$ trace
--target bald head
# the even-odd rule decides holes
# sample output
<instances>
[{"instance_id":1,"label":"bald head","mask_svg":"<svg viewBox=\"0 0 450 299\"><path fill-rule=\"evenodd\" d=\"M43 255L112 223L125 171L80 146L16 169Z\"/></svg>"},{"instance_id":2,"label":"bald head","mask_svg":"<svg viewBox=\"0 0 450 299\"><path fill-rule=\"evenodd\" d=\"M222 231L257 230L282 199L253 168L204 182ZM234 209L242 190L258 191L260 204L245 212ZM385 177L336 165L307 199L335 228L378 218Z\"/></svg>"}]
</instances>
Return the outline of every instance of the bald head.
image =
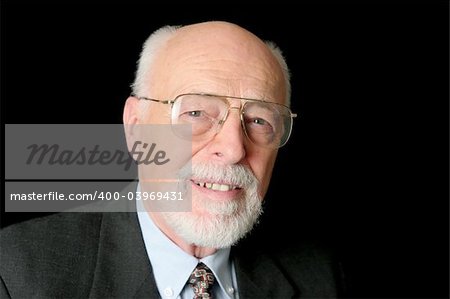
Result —
<instances>
[{"instance_id":1,"label":"bald head","mask_svg":"<svg viewBox=\"0 0 450 299\"><path fill-rule=\"evenodd\" d=\"M286 64L278 48L272 44L264 42L252 33L234 24L216 21L195 24L182 27L165 27L157 31L146 41L139 63L138 72L133 86L135 94L161 99L173 99L177 94L192 92L203 92L223 95L261 99L282 103L287 103L290 95L289 74Z\"/></svg>"}]
</instances>

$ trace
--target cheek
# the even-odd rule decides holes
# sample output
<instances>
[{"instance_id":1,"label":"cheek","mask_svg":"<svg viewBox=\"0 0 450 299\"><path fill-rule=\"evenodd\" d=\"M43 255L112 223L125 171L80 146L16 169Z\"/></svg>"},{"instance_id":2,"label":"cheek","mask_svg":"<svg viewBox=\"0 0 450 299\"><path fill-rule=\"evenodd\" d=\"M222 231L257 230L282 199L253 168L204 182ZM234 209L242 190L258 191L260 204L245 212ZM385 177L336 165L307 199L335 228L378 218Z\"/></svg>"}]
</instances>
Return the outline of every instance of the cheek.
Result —
<instances>
[{"instance_id":1,"label":"cheek","mask_svg":"<svg viewBox=\"0 0 450 299\"><path fill-rule=\"evenodd\" d=\"M258 191L260 196L264 197L267 191L270 181L275 161L276 156L276 152L271 153L257 153L251 156L247 157L249 165L252 170L260 183L259 189Z\"/></svg>"}]
</instances>

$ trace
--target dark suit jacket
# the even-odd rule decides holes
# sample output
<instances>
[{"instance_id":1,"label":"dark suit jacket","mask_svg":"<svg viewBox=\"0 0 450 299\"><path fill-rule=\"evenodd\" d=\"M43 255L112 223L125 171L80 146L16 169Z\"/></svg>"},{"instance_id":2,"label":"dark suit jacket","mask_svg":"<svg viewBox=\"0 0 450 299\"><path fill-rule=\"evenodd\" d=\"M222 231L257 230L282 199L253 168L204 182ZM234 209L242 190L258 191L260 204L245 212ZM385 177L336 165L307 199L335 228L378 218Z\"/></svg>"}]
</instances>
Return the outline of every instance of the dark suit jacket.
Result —
<instances>
[{"instance_id":1,"label":"dark suit jacket","mask_svg":"<svg viewBox=\"0 0 450 299\"><path fill-rule=\"evenodd\" d=\"M32 298L36 297L57 298L75 297L80 298L159 298L158 291L152 274L152 270L141 235L136 213L122 212L124 213L61 213L13 225L2 230L0 237L1 246L0 255L0 298ZM294 297L315 298L337 297L339 289L338 280L331 256L313 246L302 246L295 248L283 248L284 244L280 244L279 250L265 252L260 248L250 248L246 245L252 242L243 242L244 245L232 249L231 254L235 261L240 298L290 298Z\"/></svg>"}]
</instances>

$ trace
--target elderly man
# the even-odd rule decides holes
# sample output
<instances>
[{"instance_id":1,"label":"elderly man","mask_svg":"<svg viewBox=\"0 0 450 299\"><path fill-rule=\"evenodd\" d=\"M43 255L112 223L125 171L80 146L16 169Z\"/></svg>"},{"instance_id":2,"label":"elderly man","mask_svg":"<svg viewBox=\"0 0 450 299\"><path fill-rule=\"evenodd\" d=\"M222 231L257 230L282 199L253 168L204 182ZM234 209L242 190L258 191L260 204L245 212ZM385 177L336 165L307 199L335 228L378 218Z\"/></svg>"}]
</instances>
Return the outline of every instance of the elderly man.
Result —
<instances>
[{"instance_id":1,"label":"elderly man","mask_svg":"<svg viewBox=\"0 0 450 299\"><path fill-rule=\"evenodd\" d=\"M322 251L310 246L286 249L282 243L279 251L264 252L264 248L252 248L252 242L233 246L251 230L261 213L261 202L268 188L278 149L289 140L294 115L289 108L290 90L289 71L280 50L273 44L264 42L248 31L234 24L223 22L206 22L182 27L163 27L151 35L144 45L133 87L133 95L127 99L124 110L124 120L128 142L133 139L132 126L152 124L189 125L192 145L191 172L184 178L191 191L192 209L187 212L158 212L145 207L145 213L63 213L13 226L2 232L1 268L2 282L0 290L3 298L44 297L72 297L223 298L246 298L337 297L339 287L331 258ZM139 190L150 191L142 180Z\"/></svg>"}]
</instances>

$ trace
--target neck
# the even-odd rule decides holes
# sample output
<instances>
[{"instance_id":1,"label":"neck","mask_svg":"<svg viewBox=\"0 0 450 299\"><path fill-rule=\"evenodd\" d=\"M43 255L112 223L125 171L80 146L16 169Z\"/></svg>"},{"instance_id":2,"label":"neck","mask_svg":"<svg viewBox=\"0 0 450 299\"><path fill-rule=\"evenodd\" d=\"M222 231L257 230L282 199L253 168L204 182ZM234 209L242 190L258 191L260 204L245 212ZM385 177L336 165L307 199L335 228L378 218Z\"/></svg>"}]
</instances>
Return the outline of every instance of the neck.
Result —
<instances>
[{"instance_id":1,"label":"neck","mask_svg":"<svg viewBox=\"0 0 450 299\"><path fill-rule=\"evenodd\" d=\"M199 259L213 254L218 250L215 248L203 247L188 243L176 234L167 224L158 212L149 212L148 213L155 224L168 238L184 251L189 254Z\"/></svg>"}]
</instances>

